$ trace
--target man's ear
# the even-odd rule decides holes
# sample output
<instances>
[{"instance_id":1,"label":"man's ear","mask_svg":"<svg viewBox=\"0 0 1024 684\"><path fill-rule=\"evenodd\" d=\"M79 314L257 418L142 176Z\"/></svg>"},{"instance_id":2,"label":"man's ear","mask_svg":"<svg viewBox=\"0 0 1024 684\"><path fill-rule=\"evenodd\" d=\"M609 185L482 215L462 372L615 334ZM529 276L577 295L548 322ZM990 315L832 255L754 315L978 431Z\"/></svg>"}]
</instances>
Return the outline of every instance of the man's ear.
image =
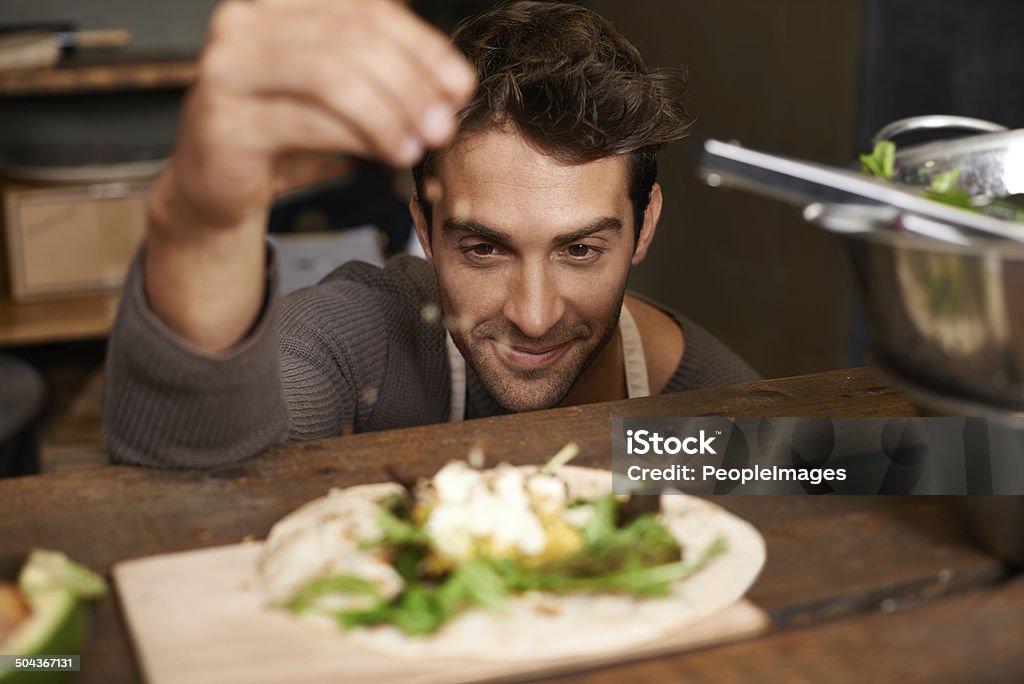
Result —
<instances>
[{"instance_id":1,"label":"man's ear","mask_svg":"<svg viewBox=\"0 0 1024 684\"><path fill-rule=\"evenodd\" d=\"M409 210L413 220L416 234L424 253L429 261L432 261L432 253L429 232L427 226L427 220L420 205L416 191L414 190L410 193Z\"/></svg>"},{"instance_id":2,"label":"man's ear","mask_svg":"<svg viewBox=\"0 0 1024 684\"><path fill-rule=\"evenodd\" d=\"M644 215L644 222L639 234L636 248L631 261L633 266L639 265L644 259L655 234L661 212L663 199L660 185L656 182L652 188L649 203Z\"/></svg>"}]
</instances>

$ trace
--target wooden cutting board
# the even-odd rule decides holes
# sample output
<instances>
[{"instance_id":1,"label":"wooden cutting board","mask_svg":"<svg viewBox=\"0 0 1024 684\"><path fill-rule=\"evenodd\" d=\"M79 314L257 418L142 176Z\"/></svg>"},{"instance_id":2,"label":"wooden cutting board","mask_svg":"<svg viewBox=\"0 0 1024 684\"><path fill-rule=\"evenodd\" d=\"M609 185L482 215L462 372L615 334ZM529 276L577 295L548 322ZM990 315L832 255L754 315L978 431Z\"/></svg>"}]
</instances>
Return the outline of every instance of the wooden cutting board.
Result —
<instances>
[{"instance_id":1,"label":"wooden cutting board","mask_svg":"<svg viewBox=\"0 0 1024 684\"><path fill-rule=\"evenodd\" d=\"M263 544L256 542L150 557L120 563L112 570L143 674L150 684L268 684L292 681L308 684L346 682L402 684L457 683L509 679L590 668L597 665L717 644L757 635L769 629L767 614L744 600L731 605L715 615L643 645L616 652L605 649L591 657L551 659L515 663L480 660L430 660L404 659L354 646L338 634L310 626L281 611L267 610L254 568ZM482 652L496 645L481 644Z\"/></svg>"}]
</instances>

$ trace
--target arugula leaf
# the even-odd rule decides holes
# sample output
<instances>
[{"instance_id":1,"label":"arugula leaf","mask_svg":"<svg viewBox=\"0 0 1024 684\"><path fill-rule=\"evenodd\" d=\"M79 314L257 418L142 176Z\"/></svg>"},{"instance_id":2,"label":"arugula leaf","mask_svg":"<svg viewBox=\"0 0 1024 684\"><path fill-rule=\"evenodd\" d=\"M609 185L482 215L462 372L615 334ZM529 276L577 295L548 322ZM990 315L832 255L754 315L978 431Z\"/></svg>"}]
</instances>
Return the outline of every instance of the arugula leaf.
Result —
<instances>
[{"instance_id":1,"label":"arugula leaf","mask_svg":"<svg viewBox=\"0 0 1024 684\"><path fill-rule=\"evenodd\" d=\"M615 525L621 503L616 497L610 495L593 500L594 511L584 528L584 547L575 555L549 563L549 567L576 575L599 575L616 571L632 558L645 566L681 560L681 551L675 539L653 514L639 515L621 527Z\"/></svg>"},{"instance_id":2,"label":"arugula leaf","mask_svg":"<svg viewBox=\"0 0 1024 684\"><path fill-rule=\"evenodd\" d=\"M346 630L358 626L370 626L388 623L393 624L409 635L426 635L437 630L455 614L468 606L475 604L492 611L502 612L507 610L506 590L502 578L484 561L475 559L461 564L439 584L413 583L392 603L379 605L367 610L342 611L336 616L339 622Z\"/></svg>"},{"instance_id":3,"label":"arugula leaf","mask_svg":"<svg viewBox=\"0 0 1024 684\"><path fill-rule=\"evenodd\" d=\"M416 583L421 579L421 565L429 554L429 548L426 544L412 543L398 545L394 550L391 557L391 563L406 584Z\"/></svg>"},{"instance_id":4,"label":"arugula leaf","mask_svg":"<svg viewBox=\"0 0 1024 684\"><path fill-rule=\"evenodd\" d=\"M493 561L496 570L502 575L509 590L517 592L532 591L546 591L554 593L566 593L578 591L624 593L645 596L662 596L667 594L670 584L701 569L714 558L728 550L728 546L724 538L718 538L698 558L688 561L677 560L673 562L647 566L638 556L631 556L616 570L605 574L585 575L575 574L573 568L559 567L549 567L538 570L527 568L513 561Z\"/></svg>"},{"instance_id":5,"label":"arugula leaf","mask_svg":"<svg viewBox=\"0 0 1024 684\"><path fill-rule=\"evenodd\" d=\"M409 635L424 635L436 631L451 615L440 603L436 587L425 585L411 585L392 603L384 603L366 610L351 610L337 612L336 619L345 630L361 626L374 626L384 624L394 624Z\"/></svg>"},{"instance_id":6,"label":"arugula leaf","mask_svg":"<svg viewBox=\"0 0 1024 684\"><path fill-rule=\"evenodd\" d=\"M520 592L534 590L561 593L572 591L607 591L648 595L660 595L666 593L669 583L675 580L673 573L683 568L680 547L670 532L651 514L640 515L621 527L615 525L621 504L616 497L609 495L592 501L593 512L583 529L584 546L577 554L552 561L540 567L527 567L515 559L491 560L492 565L504 579L508 592ZM659 567L668 568L657 572L645 572Z\"/></svg>"},{"instance_id":7,"label":"arugula leaf","mask_svg":"<svg viewBox=\"0 0 1024 684\"><path fill-rule=\"evenodd\" d=\"M948 193L954 189L961 173L959 168L954 168L945 172L935 174L931 179L929 190L934 193L939 194L943 194Z\"/></svg>"},{"instance_id":8,"label":"arugula leaf","mask_svg":"<svg viewBox=\"0 0 1024 684\"><path fill-rule=\"evenodd\" d=\"M974 201L968 193L956 187L960 174L960 168L954 168L944 172L935 174L931 179L929 187L926 191L926 196L934 200L950 205L971 210L977 211Z\"/></svg>"},{"instance_id":9,"label":"arugula leaf","mask_svg":"<svg viewBox=\"0 0 1024 684\"><path fill-rule=\"evenodd\" d=\"M985 213L1001 219L1019 222L1024 222L1024 194L1020 193L1016 193L1000 197L993 198L980 205L979 209Z\"/></svg>"},{"instance_id":10,"label":"arugula leaf","mask_svg":"<svg viewBox=\"0 0 1024 684\"><path fill-rule=\"evenodd\" d=\"M655 516L660 510L660 496L656 495L643 495L633 494L624 503L619 506L617 516L617 525L621 527L644 515L650 514Z\"/></svg>"},{"instance_id":11,"label":"arugula leaf","mask_svg":"<svg viewBox=\"0 0 1024 684\"><path fill-rule=\"evenodd\" d=\"M329 594L349 594L366 596L372 599L377 603L384 601L375 586L366 579L345 575L336 575L313 579L303 586L293 598L286 604L287 608L295 612L308 612L312 610L318 599Z\"/></svg>"},{"instance_id":12,"label":"arugula leaf","mask_svg":"<svg viewBox=\"0 0 1024 684\"><path fill-rule=\"evenodd\" d=\"M381 544L400 545L412 543L428 543L429 539L424 531L410 520L405 520L396 515L393 509L386 506L381 506L378 515L378 523L382 532Z\"/></svg>"},{"instance_id":13,"label":"arugula leaf","mask_svg":"<svg viewBox=\"0 0 1024 684\"><path fill-rule=\"evenodd\" d=\"M599 546L608 542L614 538L616 532L615 521L618 508L618 500L612 495L597 498L591 503L593 511L583 528L584 548Z\"/></svg>"},{"instance_id":14,"label":"arugula leaf","mask_svg":"<svg viewBox=\"0 0 1024 684\"><path fill-rule=\"evenodd\" d=\"M864 171L882 180L892 180L894 173L896 145L892 142L884 139L875 145L871 154L863 154L859 157Z\"/></svg>"},{"instance_id":15,"label":"arugula leaf","mask_svg":"<svg viewBox=\"0 0 1024 684\"><path fill-rule=\"evenodd\" d=\"M412 585L401 595L400 599L391 612L389 620L409 635L425 635L434 632L448 619L449 615L443 608L438 599L436 588L420 585Z\"/></svg>"},{"instance_id":16,"label":"arugula leaf","mask_svg":"<svg viewBox=\"0 0 1024 684\"><path fill-rule=\"evenodd\" d=\"M466 575L455 570L437 588L437 595L439 607L448 615L452 615L467 606L472 602L471 590L468 586L469 581Z\"/></svg>"},{"instance_id":17,"label":"arugula leaf","mask_svg":"<svg viewBox=\"0 0 1024 684\"><path fill-rule=\"evenodd\" d=\"M363 626L373 626L387 623L391 621L390 617L392 613L391 607L386 604L382 604L366 610L361 610L341 611L336 616L339 625L347 630Z\"/></svg>"},{"instance_id":18,"label":"arugula leaf","mask_svg":"<svg viewBox=\"0 0 1024 684\"><path fill-rule=\"evenodd\" d=\"M482 607L495 612L508 612L507 590L503 577L485 560L481 558L474 558L459 564L449 581L458 581L463 585L466 597Z\"/></svg>"}]
</instances>

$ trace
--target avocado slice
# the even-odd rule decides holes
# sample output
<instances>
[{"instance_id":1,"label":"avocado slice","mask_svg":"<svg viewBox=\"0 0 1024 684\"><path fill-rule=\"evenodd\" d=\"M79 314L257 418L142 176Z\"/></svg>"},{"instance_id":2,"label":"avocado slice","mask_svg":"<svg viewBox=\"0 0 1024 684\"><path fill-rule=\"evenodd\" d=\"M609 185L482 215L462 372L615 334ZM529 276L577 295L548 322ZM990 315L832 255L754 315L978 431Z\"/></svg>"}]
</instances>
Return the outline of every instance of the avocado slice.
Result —
<instances>
[{"instance_id":1,"label":"avocado slice","mask_svg":"<svg viewBox=\"0 0 1024 684\"><path fill-rule=\"evenodd\" d=\"M0 654L21 656L79 655L85 643L87 603L105 594L106 584L101 577L87 568L70 560L62 553L36 549L30 555L19 576L18 587L30 611L29 616L20 622L0 646ZM53 684L67 680L73 673L67 672L0 672L0 684Z\"/></svg>"}]
</instances>

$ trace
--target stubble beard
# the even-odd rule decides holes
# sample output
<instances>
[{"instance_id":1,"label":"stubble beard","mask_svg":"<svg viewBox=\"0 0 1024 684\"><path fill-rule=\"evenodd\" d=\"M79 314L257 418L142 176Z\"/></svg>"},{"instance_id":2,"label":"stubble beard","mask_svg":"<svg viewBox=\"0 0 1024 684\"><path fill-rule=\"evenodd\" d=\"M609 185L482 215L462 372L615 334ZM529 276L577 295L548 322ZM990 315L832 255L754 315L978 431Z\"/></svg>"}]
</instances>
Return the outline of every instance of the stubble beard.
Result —
<instances>
[{"instance_id":1,"label":"stubble beard","mask_svg":"<svg viewBox=\"0 0 1024 684\"><path fill-rule=\"evenodd\" d=\"M605 328L594 332L586 322L564 325L558 324L542 338L531 338L522 334L515 325L506 320L490 320L482 322L466 333L458 325L448 324L453 341L492 399L505 410L515 412L545 409L559 405L612 339L617 328L625 289L624 284ZM511 369L495 356L492 346L495 340L508 344L542 347L573 341L573 347L552 365L537 369ZM446 314L451 315L451 302L442 292L442 300Z\"/></svg>"}]
</instances>

